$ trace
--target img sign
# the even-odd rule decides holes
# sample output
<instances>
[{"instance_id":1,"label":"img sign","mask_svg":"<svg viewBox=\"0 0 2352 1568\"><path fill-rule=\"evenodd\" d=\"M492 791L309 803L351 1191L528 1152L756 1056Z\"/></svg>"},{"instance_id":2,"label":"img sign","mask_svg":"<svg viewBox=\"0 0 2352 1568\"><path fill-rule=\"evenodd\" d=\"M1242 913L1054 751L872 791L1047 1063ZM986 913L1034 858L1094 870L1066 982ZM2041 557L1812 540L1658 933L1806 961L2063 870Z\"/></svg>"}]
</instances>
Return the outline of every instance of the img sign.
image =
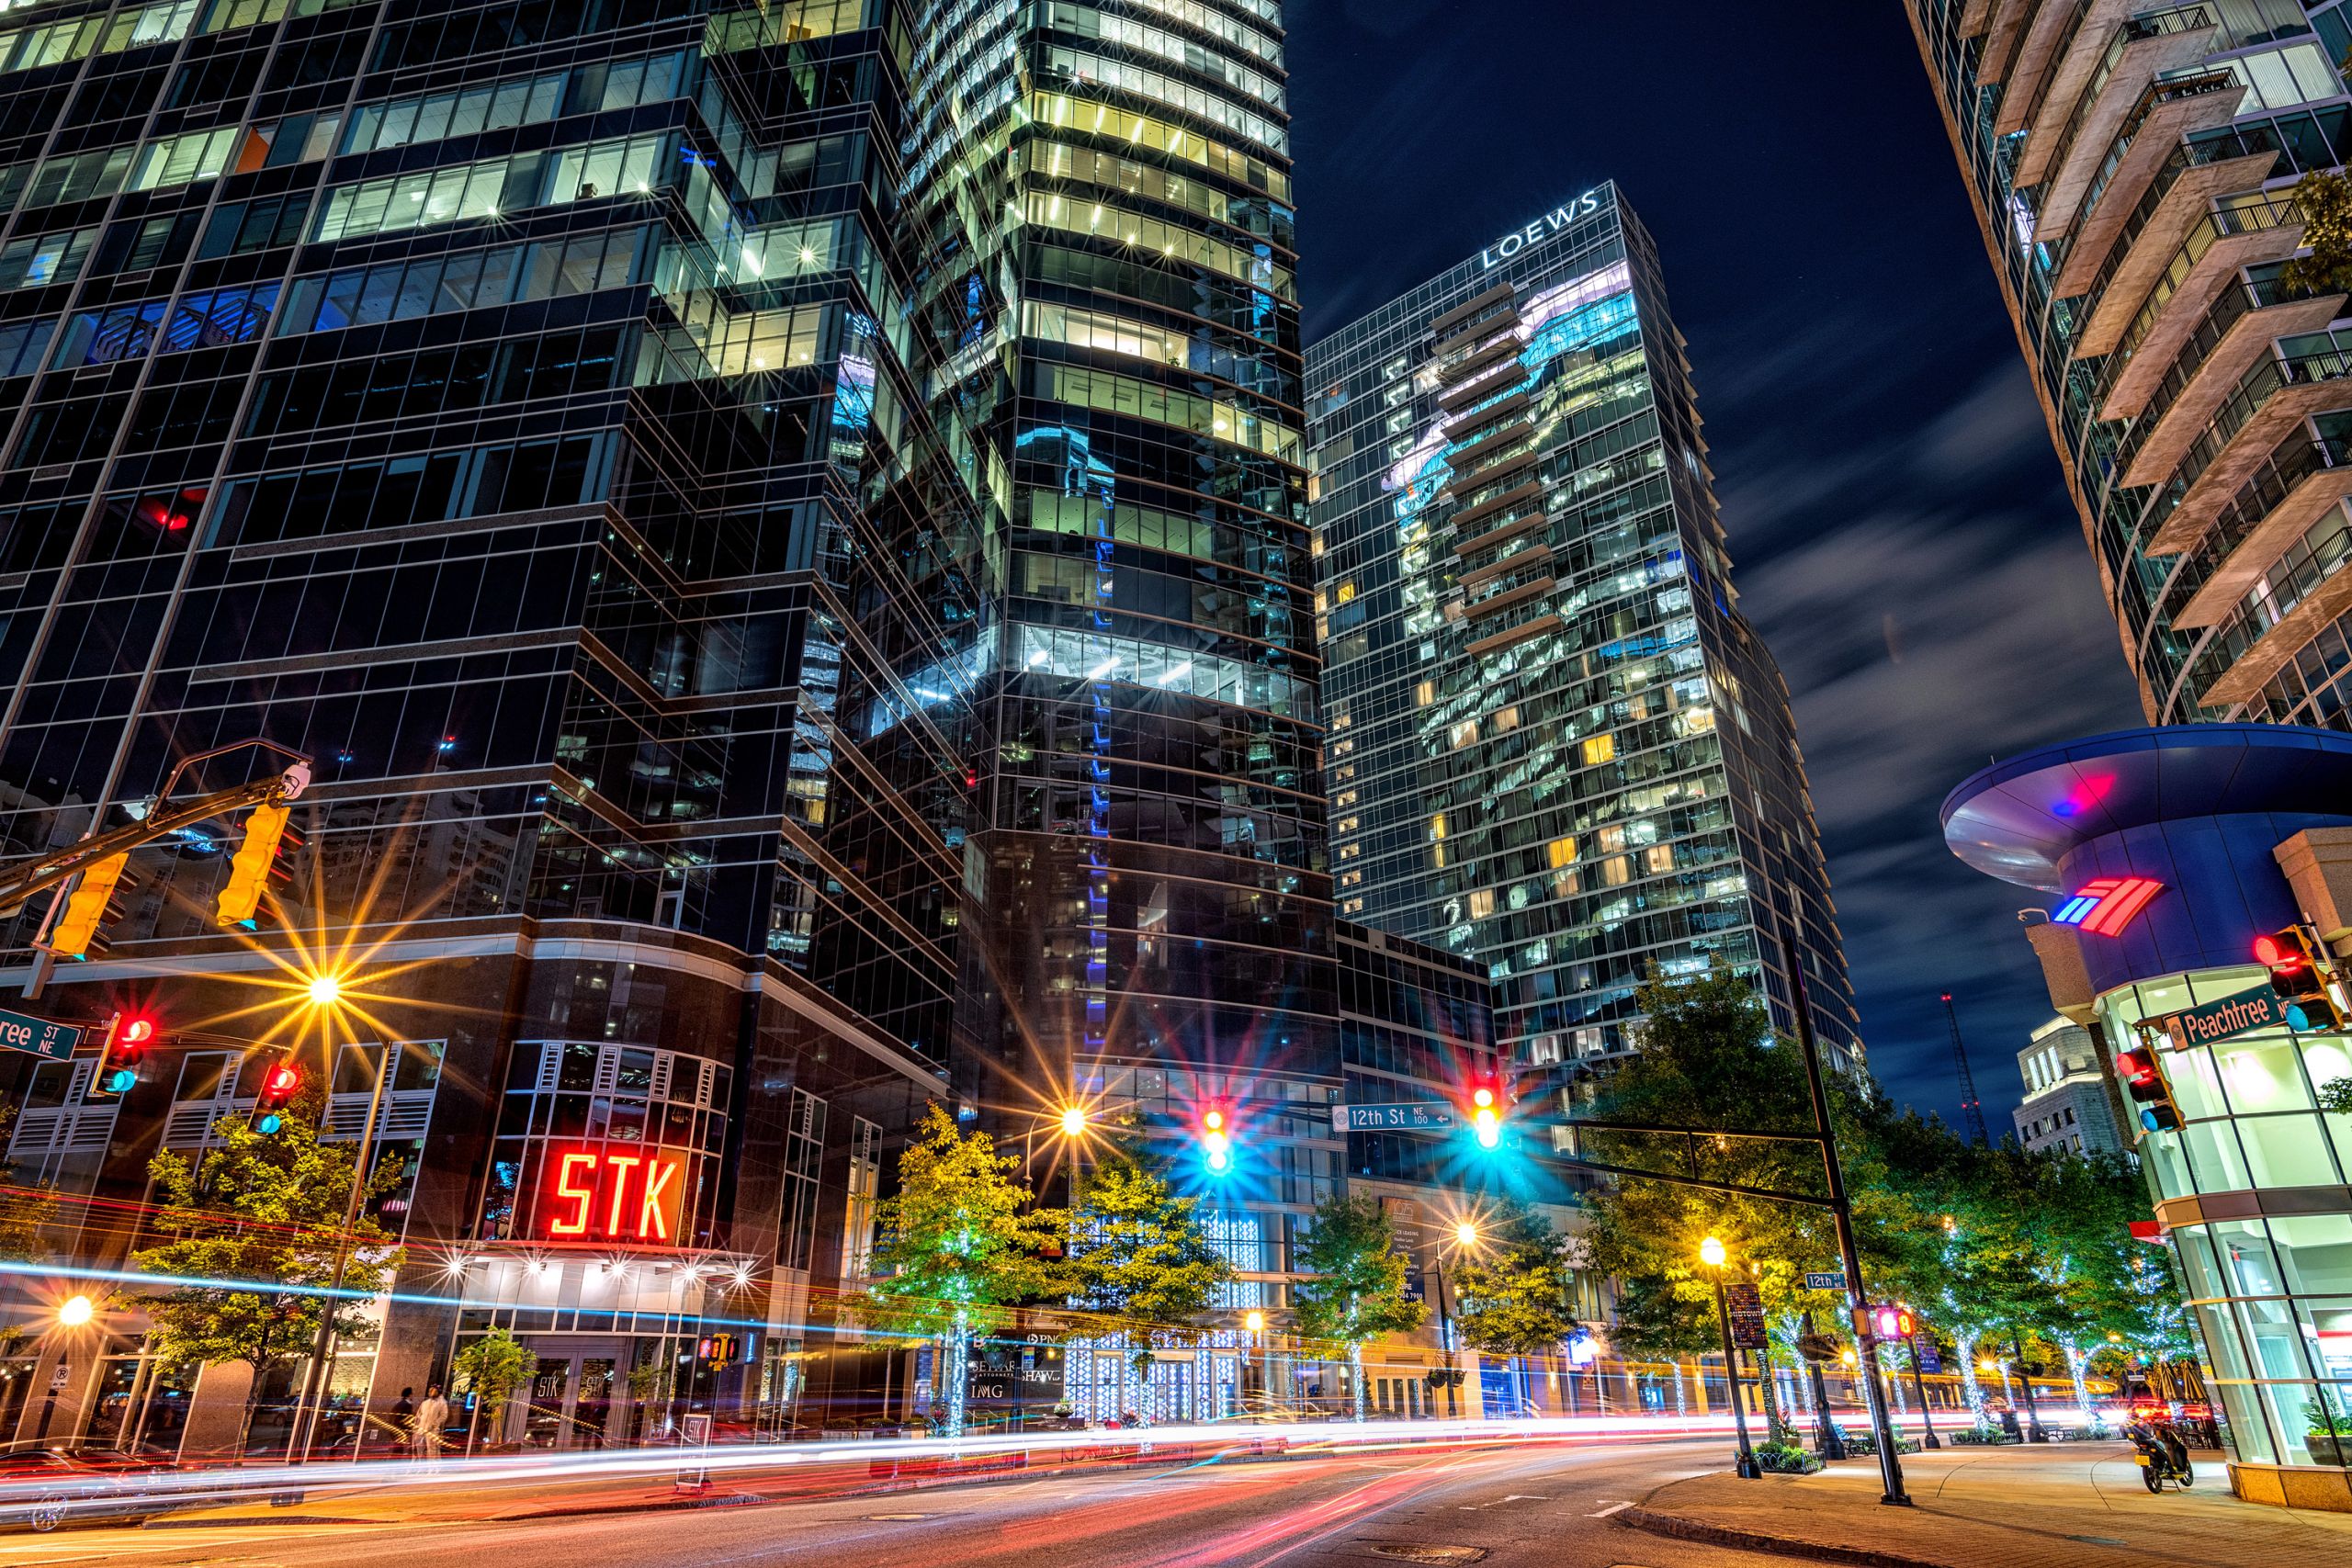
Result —
<instances>
[{"instance_id":1,"label":"img sign","mask_svg":"<svg viewBox=\"0 0 2352 1568\"><path fill-rule=\"evenodd\" d=\"M1600 204L1596 188L1577 197L1500 238L1481 252L1482 269L1490 269L1516 254L1524 248L1563 230L1576 220L1597 212Z\"/></svg>"},{"instance_id":2,"label":"img sign","mask_svg":"<svg viewBox=\"0 0 2352 1568\"><path fill-rule=\"evenodd\" d=\"M612 1241L669 1245L675 1242L682 1208L684 1162L679 1158L606 1148L549 1151L542 1172L539 1208L544 1233L549 1239Z\"/></svg>"}]
</instances>

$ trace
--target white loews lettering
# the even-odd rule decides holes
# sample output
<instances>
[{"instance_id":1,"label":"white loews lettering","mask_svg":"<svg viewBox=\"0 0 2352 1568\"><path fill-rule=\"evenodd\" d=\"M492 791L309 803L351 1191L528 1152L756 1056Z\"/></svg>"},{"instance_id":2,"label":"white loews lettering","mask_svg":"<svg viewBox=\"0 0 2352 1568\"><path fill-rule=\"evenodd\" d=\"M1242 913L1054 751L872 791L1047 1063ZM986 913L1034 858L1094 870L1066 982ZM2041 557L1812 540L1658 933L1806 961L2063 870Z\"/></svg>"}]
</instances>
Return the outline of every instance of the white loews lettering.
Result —
<instances>
[{"instance_id":1,"label":"white loews lettering","mask_svg":"<svg viewBox=\"0 0 2352 1568\"><path fill-rule=\"evenodd\" d=\"M1481 252L1482 269L1490 269L1515 255L1528 245L1544 240L1566 228L1576 220L1595 213L1600 205L1596 188L1505 235Z\"/></svg>"}]
</instances>

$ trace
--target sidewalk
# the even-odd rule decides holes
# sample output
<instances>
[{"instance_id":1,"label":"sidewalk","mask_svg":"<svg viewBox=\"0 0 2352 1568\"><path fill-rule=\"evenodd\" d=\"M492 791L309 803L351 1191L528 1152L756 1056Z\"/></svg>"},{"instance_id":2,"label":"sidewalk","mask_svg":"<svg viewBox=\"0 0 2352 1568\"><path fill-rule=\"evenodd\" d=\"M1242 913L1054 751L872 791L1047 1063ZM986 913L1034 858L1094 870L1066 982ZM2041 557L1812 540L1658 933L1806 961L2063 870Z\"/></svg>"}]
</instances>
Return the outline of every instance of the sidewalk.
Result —
<instances>
[{"instance_id":1,"label":"sidewalk","mask_svg":"<svg viewBox=\"0 0 2352 1568\"><path fill-rule=\"evenodd\" d=\"M1916 1506L1905 1510L1883 1506L1876 1461L1850 1459L1808 1477L1769 1475L1755 1481L1723 1473L1666 1484L1614 1517L1630 1527L1684 1539L1876 1568L2122 1568L2128 1564L2227 1565L2352 1562L2352 1515L2281 1509L2241 1502L2231 1495L2221 1454L2197 1450L2194 1490L2147 1494L2125 1443L2056 1447L1950 1448L1904 1457L1905 1479Z\"/></svg>"}]
</instances>

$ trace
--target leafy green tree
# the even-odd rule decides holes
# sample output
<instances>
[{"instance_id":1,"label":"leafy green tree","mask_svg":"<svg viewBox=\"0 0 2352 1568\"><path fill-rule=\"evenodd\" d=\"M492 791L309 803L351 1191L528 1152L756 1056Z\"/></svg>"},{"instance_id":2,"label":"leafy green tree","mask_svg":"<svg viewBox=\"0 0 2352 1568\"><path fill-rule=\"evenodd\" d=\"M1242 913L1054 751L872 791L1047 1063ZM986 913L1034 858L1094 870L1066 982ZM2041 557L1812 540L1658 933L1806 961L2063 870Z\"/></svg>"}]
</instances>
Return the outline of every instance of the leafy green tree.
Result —
<instances>
[{"instance_id":1,"label":"leafy green tree","mask_svg":"<svg viewBox=\"0 0 2352 1568\"><path fill-rule=\"evenodd\" d=\"M1333 1196L1317 1204L1309 1232L1300 1243L1296 1265L1307 1277L1294 1291L1296 1323L1305 1337L1344 1344L1349 1357L1354 1419L1364 1418L1365 1387L1362 1354L1364 1344L1387 1334L1412 1332L1426 1319L1427 1308L1406 1295L1408 1280L1407 1260L1399 1251L1393 1219L1376 1198Z\"/></svg>"},{"instance_id":2,"label":"leafy green tree","mask_svg":"<svg viewBox=\"0 0 2352 1568\"><path fill-rule=\"evenodd\" d=\"M1070 1223L1069 1281L1076 1305L1125 1319L1137 1336L1197 1330L1213 1303L1217 1288L1232 1277L1231 1262L1210 1244L1199 1217L1200 1200L1177 1194L1160 1173L1127 1157L1114 1155L1087 1172Z\"/></svg>"},{"instance_id":3,"label":"leafy green tree","mask_svg":"<svg viewBox=\"0 0 2352 1568\"><path fill-rule=\"evenodd\" d=\"M337 1337L364 1337L377 1331L366 1303L390 1282L403 1253L364 1206L347 1234L343 1227L356 1168L356 1148L317 1138L325 1091L315 1084L288 1108L280 1131L264 1134L243 1111L223 1116L214 1126L215 1145L192 1159L170 1149L157 1152L147 1168L164 1208L155 1224L171 1237L130 1255L134 1269L187 1281L142 1300L151 1324L149 1348L165 1362L244 1363L254 1374L243 1424L248 1432L266 1381L273 1371L308 1360L324 1315ZM401 1166L390 1161L366 1181L363 1198L381 1197L401 1181ZM344 1296L329 1302L340 1259Z\"/></svg>"},{"instance_id":4,"label":"leafy green tree","mask_svg":"<svg viewBox=\"0 0 2352 1568\"><path fill-rule=\"evenodd\" d=\"M870 1259L875 1280L849 1303L859 1317L882 1332L933 1340L938 1349L936 1381L944 1387L949 1434L963 1430L967 1367L973 1333L1001 1322L1011 1306L1065 1292L1068 1283L1060 1255L1068 1215L1034 1207L1016 1156L1000 1154L987 1133L962 1134L945 1110L933 1103L899 1163L899 1190L877 1206L877 1237Z\"/></svg>"},{"instance_id":5,"label":"leafy green tree","mask_svg":"<svg viewBox=\"0 0 2352 1568\"><path fill-rule=\"evenodd\" d=\"M465 1389L475 1396L474 1410L469 1423L467 1439L469 1453L480 1432L485 1429L495 1438L505 1408L514 1391L533 1376L537 1353L515 1340L505 1327L493 1327L458 1350L452 1361L452 1379L463 1379Z\"/></svg>"},{"instance_id":6,"label":"leafy green tree","mask_svg":"<svg viewBox=\"0 0 2352 1568\"><path fill-rule=\"evenodd\" d=\"M2312 254L2288 261L2280 269L2279 283L2290 289L2322 295L2352 290L2352 176L2323 169L2314 169L2303 175L2291 193L2301 212L2304 228L2303 243Z\"/></svg>"},{"instance_id":7,"label":"leafy green tree","mask_svg":"<svg viewBox=\"0 0 2352 1568\"><path fill-rule=\"evenodd\" d=\"M1532 1356L1558 1348L1578 1325L1572 1310L1575 1274L1565 1241L1539 1212L1508 1199L1479 1224L1480 1240L1455 1266L1456 1321L1464 1343L1476 1351L1504 1357Z\"/></svg>"}]
</instances>

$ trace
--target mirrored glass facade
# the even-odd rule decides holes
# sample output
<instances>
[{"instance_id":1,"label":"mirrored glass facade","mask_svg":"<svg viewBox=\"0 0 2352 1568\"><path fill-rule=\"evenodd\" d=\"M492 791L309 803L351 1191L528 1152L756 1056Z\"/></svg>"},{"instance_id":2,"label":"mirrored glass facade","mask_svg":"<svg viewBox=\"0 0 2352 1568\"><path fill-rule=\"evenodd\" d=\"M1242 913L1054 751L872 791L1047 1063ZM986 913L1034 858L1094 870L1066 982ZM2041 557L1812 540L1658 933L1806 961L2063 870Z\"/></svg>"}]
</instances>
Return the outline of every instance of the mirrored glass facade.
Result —
<instances>
[{"instance_id":1,"label":"mirrored glass facade","mask_svg":"<svg viewBox=\"0 0 2352 1568\"><path fill-rule=\"evenodd\" d=\"M1313 345L1307 366L1319 625L1325 650L1334 892L1341 916L1419 940L1486 967L1496 988L1496 1037L1522 1067L1555 1071L1630 1049L1634 990L1652 966L1671 976L1723 965L1755 979L1782 1027L1793 1022L1778 938L1794 942L1824 1046L1852 1062L1860 1049L1838 931L1782 678L1736 603L1687 366L1667 310L1652 241L1608 185L1548 209L1441 276Z\"/></svg>"}]
</instances>

